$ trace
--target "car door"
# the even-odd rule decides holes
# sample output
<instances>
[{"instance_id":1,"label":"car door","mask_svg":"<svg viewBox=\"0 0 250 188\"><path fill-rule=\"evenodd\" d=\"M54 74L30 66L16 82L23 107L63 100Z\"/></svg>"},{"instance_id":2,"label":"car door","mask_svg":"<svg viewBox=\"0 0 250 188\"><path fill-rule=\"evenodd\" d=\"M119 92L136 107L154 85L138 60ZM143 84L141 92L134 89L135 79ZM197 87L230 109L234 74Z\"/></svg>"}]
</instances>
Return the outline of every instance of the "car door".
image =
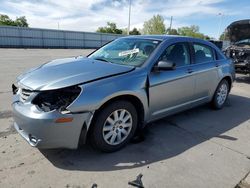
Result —
<instances>
[{"instance_id":1,"label":"car door","mask_svg":"<svg viewBox=\"0 0 250 188\"><path fill-rule=\"evenodd\" d=\"M152 119L156 119L163 116L173 113L181 109L186 107L193 99L194 91L194 78L192 72L190 69L191 55L190 57L189 43L176 43L167 47L157 62L162 61L170 61L176 64L176 69L172 70L165 70L161 71L153 69L149 75L149 85L150 83L149 92L149 102Z\"/></svg>"},{"instance_id":2,"label":"car door","mask_svg":"<svg viewBox=\"0 0 250 188\"><path fill-rule=\"evenodd\" d=\"M206 100L204 101L209 100L209 97L214 94L212 94L212 93L218 84L219 76L218 70L219 64L220 63L216 62L214 51L210 46L204 44L198 43L194 43L192 44L193 48L194 59L194 63L191 67L195 74L195 92L194 97L199 101Z\"/></svg>"}]
</instances>

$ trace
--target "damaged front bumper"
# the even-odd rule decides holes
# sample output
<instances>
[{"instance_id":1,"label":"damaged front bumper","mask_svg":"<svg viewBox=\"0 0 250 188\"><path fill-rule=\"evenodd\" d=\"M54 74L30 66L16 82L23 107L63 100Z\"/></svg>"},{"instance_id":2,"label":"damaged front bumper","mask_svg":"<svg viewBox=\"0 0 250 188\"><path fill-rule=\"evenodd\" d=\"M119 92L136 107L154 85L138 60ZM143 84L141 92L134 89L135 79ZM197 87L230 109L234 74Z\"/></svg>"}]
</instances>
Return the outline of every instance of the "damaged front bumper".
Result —
<instances>
[{"instance_id":1,"label":"damaged front bumper","mask_svg":"<svg viewBox=\"0 0 250 188\"><path fill-rule=\"evenodd\" d=\"M56 110L48 112L43 112L39 110L36 106L30 103L24 104L18 101L14 101L12 105L13 108L14 126L18 133L32 146L40 148L67 148L74 149L78 147L79 141L83 126L88 127L93 116L92 112L64 114L61 113ZM73 120L71 121L63 122L57 121L59 119Z\"/></svg>"},{"instance_id":2,"label":"damaged front bumper","mask_svg":"<svg viewBox=\"0 0 250 188\"><path fill-rule=\"evenodd\" d=\"M233 46L232 46L228 48L227 48L225 52L227 57L231 58L233 60L235 67L236 74L237 73L246 74L250 74L250 49L248 48L241 48Z\"/></svg>"},{"instance_id":3,"label":"damaged front bumper","mask_svg":"<svg viewBox=\"0 0 250 188\"><path fill-rule=\"evenodd\" d=\"M242 62L235 62L235 69L237 73L246 74L250 74L250 61L244 61Z\"/></svg>"}]
</instances>

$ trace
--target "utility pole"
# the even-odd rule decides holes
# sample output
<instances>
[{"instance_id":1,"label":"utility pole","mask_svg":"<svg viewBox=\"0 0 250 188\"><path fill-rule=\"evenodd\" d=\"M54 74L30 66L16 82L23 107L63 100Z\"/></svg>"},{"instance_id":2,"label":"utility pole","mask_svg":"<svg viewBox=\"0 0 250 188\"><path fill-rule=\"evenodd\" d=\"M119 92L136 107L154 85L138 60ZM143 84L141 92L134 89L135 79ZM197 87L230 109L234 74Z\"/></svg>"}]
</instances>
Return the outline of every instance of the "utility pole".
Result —
<instances>
[{"instance_id":1,"label":"utility pole","mask_svg":"<svg viewBox=\"0 0 250 188\"><path fill-rule=\"evenodd\" d=\"M130 29L130 25L131 11L131 0L129 0L129 18L128 22L127 35L129 35Z\"/></svg>"},{"instance_id":2,"label":"utility pole","mask_svg":"<svg viewBox=\"0 0 250 188\"><path fill-rule=\"evenodd\" d=\"M222 27L223 17L224 16L223 13L219 13L218 16L220 16L220 20L219 23L217 37L218 35L218 40L219 40L221 28Z\"/></svg>"},{"instance_id":3,"label":"utility pole","mask_svg":"<svg viewBox=\"0 0 250 188\"><path fill-rule=\"evenodd\" d=\"M57 23L58 31L60 28L60 23L61 19L59 18Z\"/></svg>"},{"instance_id":4,"label":"utility pole","mask_svg":"<svg viewBox=\"0 0 250 188\"><path fill-rule=\"evenodd\" d=\"M171 31L172 27L173 16L171 16L170 23L169 31Z\"/></svg>"}]
</instances>

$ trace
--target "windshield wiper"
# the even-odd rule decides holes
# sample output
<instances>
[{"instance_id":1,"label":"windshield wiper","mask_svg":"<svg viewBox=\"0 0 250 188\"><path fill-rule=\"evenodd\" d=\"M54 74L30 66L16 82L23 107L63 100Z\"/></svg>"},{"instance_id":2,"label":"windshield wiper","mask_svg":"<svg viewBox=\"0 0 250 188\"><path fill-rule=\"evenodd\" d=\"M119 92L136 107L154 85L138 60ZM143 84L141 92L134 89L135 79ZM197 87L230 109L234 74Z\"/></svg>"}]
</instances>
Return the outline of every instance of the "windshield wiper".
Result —
<instances>
[{"instance_id":1,"label":"windshield wiper","mask_svg":"<svg viewBox=\"0 0 250 188\"><path fill-rule=\"evenodd\" d=\"M104 61L105 62L109 62L109 63L111 62L105 59L99 58L95 58L95 60Z\"/></svg>"}]
</instances>

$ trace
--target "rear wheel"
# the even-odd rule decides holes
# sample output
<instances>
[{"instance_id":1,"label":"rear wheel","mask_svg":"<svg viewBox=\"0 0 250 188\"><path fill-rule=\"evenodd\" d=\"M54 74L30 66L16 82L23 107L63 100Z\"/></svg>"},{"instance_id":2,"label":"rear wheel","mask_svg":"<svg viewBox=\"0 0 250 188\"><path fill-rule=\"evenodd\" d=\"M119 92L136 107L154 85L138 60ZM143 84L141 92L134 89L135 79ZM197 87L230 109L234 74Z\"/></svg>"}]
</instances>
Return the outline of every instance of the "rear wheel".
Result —
<instances>
[{"instance_id":1,"label":"rear wheel","mask_svg":"<svg viewBox=\"0 0 250 188\"><path fill-rule=\"evenodd\" d=\"M138 118L137 116L137 112L134 106L130 102L126 101L117 101L110 104L100 111L95 118L91 133L91 142L94 147L102 151L107 152L112 152L116 151L125 146L134 134L137 127Z\"/></svg>"},{"instance_id":2,"label":"rear wheel","mask_svg":"<svg viewBox=\"0 0 250 188\"><path fill-rule=\"evenodd\" d=\"M224 105L227 99L229 92L229 84L227 80L223 79L219 84L216 90L212 101L211 100L212 107L216 109L220 109L223 108Z\"/></svg>"}]
</instances>

